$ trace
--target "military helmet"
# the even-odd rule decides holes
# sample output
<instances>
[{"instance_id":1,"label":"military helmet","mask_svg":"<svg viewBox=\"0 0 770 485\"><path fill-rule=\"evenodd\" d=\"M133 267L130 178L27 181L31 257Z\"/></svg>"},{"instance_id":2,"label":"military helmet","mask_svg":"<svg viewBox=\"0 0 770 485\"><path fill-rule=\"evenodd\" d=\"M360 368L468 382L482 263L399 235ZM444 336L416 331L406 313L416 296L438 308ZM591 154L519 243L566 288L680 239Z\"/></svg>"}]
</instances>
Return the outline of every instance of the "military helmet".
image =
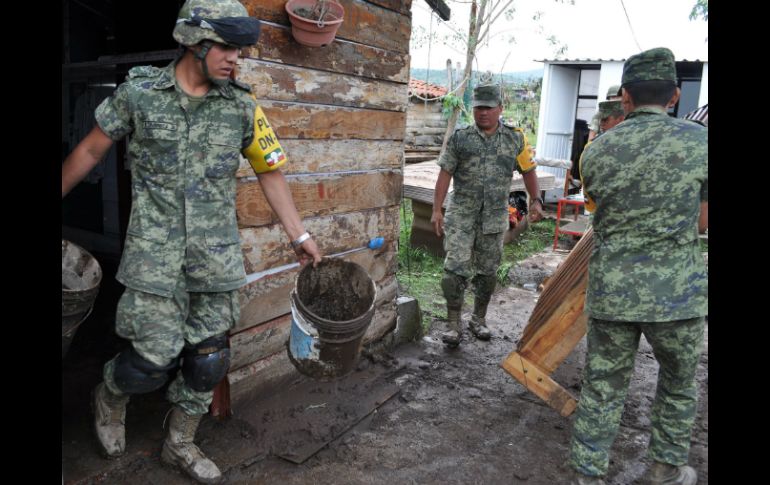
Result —
<instances>
[{"instance_id":1,"label":"military helmet","mask_svg":"<svg viewBox=\"0 0 770 485\"><path fill-rule=\"evenodd\" d=\"M193 46L205 40L241 47L255 44L259 38L260 24L257 19L250 17L245 7L238 0L187 0L178 13L176 26L173 31L173 36L176 41L185 46Z\"/></svg>"}]
</instances>

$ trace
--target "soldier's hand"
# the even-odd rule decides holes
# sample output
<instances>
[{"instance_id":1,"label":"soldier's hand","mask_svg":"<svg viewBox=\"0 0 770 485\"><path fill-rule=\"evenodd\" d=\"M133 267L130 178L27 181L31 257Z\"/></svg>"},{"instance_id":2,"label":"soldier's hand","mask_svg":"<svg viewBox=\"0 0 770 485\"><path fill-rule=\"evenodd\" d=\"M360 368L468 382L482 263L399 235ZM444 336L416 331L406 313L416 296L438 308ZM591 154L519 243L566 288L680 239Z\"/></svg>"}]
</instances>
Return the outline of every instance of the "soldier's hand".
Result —
<instances>
[{"instance_id":1,"label":"soldier's hand","mask_svg":"<svg viewBox=\"0 0 770 485\"><path fill-rule=\"evenodd\" d=\"M303 267L312 261L313 267L317 267L318 263L322 261L322 256L314 240L311 238L306 240L299 246L294 249L300 264Z\"/></svg>"},{"instance_id":2,"label":"soldier's hand","mask_svg":"<svg viewBox=\"0 0 770 485\"><path fill-rule=\"evenodd\" d=\"M538 201L531 205L529 209L528 220L531 224L539 221L544 218L544 214L542 211L542 205Z\"/></svg>"},{"instance_id":3,"label":"soldier's hand","mask_svg":"<svg viewBox=\"0 0 770 485\"><path fill-rule=\"evenodd\" d=\"M440 238L444 233L444 214L440 211L433 211L432 213L431 222L433 226L435 234Z\"/></svg>"}]
</instances>

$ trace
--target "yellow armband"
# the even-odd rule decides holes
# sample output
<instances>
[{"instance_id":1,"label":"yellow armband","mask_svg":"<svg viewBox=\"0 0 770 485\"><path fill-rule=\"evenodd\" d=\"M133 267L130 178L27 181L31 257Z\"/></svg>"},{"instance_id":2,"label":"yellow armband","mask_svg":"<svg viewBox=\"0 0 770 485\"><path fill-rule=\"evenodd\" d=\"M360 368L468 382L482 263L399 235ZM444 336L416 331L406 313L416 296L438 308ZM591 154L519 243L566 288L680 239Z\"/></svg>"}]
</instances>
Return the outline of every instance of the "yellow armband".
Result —
<instances>
[{"instance_id":1,"label":"yellow armband","mask_svg":"<svg viewBox=\"0 0 770 485\"><path fill-rule=\"evenodd\" d=\"M537 166L536 162L532 158L532 150L529 144L526 136L522 130L518 128L514 128L514 130L520 132L523 139L524 145L522 150L516 159L521 173L525 173L531 170Z\"/></svg>"},{"instance_id":2,"label":"yellow armband","mask_svg":"<svg viewBox=\"0 0 770 485\"><path fill-rule=\"evenodd\" d=\"M255 173L259 174L275 170L286 163L287 159L284 151L278 141L277 137L268 122L261 108L257 105L254 115L254 135L252 143L243 151L243 155L247 158Z\"/></svg>"}]
</instances>

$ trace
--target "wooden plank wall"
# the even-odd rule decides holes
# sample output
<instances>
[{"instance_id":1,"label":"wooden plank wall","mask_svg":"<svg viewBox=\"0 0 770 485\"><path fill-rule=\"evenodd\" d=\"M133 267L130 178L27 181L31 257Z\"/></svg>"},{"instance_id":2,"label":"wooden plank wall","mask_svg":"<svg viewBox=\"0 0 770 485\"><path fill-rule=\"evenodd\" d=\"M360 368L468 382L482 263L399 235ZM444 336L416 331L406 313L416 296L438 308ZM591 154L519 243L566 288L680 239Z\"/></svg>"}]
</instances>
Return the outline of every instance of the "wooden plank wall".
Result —
<instances>
[{"instance_id":1,"label":"wooden plank wall","mask_svg":"<svg viewBox=\"0 0 770 485\"><path fill-rule=\"evenodd\" d=\"M259 44L247 50L239 63L238 79L250 84L289 158L284 170L301 218L325 255L333 255L363 247L371 238L382 235L387 243L377 251L365 249L341 256L366 268L378 287L377 310L364 342L375 341L394 328L396 315L396 244L399 231L398 213L403 179L402 170L409 72L409 41L411 29L411 0L339 0L345 9L345 19L334 42L323 48L307 48L292 39L284 0L241 0L251 15L263 21ZM287 266L296 261L281 225L265 199L258 181L244 159L238 172L237 214L249 284L240 290L241 318L230 337L233 359L227 382L233 407L298 375L288 359L286 347L290 326L289 295L299 268Z\"/></svg>"},{"instance_id":2,"label":"wooden plank wall","mask_svg":"<svg viewBox=\"0 0 770 485\"><path fill-rule=\"evenodd\" d=\"M441 147L446 129L447 121L442 114L442 103L434 101L427 102L416 98L408 104L406 126L405 142L406 148Z\"/></svg>"}]
</instances>

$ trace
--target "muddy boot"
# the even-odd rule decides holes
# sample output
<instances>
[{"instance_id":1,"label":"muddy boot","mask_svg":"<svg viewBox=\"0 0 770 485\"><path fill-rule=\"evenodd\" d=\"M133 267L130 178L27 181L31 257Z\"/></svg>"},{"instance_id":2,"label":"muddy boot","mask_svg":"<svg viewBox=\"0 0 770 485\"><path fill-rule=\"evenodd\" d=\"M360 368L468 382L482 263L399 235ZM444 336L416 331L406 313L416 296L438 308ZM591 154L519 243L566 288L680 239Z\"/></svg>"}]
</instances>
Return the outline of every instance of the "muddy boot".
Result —
<instances>
[{"instance_id":1,"label":"muddy boot","mask_svg":"<svg viewBox=\"0 0 770 485\"><path fill-rule=\"evenodd\" d=\"M600 477L584 475L575 471L573 477L569 485L605 485L604 480Z\"/></svg>"},{"instance_id":2,"label":"muddy boot","mask_svg":"<svg viewBox=\"0 0 770 485\"><path fill-rule=\"evenodd\" d=\"M442 333L442 341L448 346L452 348L457 347L460 343L460 334L461 330L460 321L460 309L453 309L449 308L447 312L448 327L448 331Z\"/></svg>"},{"instance_id":3,"label":"muddy boot","mask_svg":"<svg viewBox=\"0 0 770 485\"><path fill-rule=\"evenodd\" d=\"M120 457L125 451L125 422L126 406L129 400L129 395L118 396L109 391L103 381L93 390L91 403L94 414L94 423L97 440L103 453L109 458Z\"/></svg>"},{"instance_id":4,"label":"muddy boot","mask_svg":"<svg viewBox=\"0 0 770 485\"><path fill-rule=\"evenodd\" d=\"M685 465L677 466L659 462L653 461L647 471L646 477L650 485L695 485L697 482L697 473L692 467Z\"/></svg>"},{"instance_id":5,"label":"muddy boot","mask_svg":"<svg viewBox=\"0 0 770 485\"><path fill-rule=\"evenodd\" d=\"M472 314L469 323L469 328L472 333L480 340L488 341L491 337L491 333L486 325L485 321L485 317L478 317Z\"/></svg>"},{"instance_id":6,"label":"muddy boot","mask_svg":"<svg viewBox=\"0 0 770 485\"><path fill-rule=\"evenodd\" d=\"M205 456L202 452L193 442L194 436L203 415L188 415L180 408L175 406L172 410L170 420L169 431L162 448L161 458L163 462L178 466L196 480L202 483L219 483L222 478L221 473L216 464Z\"/></svg>"}]
</instances>

